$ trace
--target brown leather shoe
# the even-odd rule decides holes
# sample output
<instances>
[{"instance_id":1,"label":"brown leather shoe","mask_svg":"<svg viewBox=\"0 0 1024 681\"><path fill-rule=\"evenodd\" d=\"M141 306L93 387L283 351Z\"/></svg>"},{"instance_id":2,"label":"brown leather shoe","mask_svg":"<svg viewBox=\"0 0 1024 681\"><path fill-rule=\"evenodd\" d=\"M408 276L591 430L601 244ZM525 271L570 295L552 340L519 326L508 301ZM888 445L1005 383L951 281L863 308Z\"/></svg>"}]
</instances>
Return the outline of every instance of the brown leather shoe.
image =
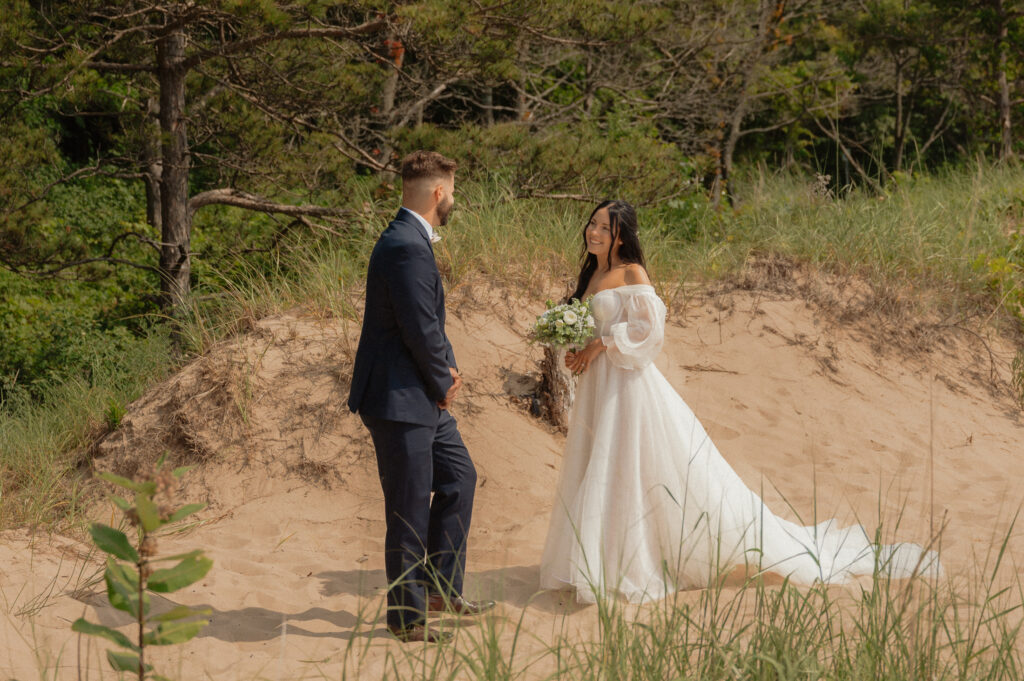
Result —
<instances>
[{"instance_id":1,"label":"brown leather shoe","mask_svg":"<svg viewBox=\"0 0 1024 681\"><path fill-rule=\"evenodd\" d=\"M495 602L491 600L472 601L465 599L461 596L455 596L447 599L443 596L438 594L433 594L428 597L428 606L427 610L434 613L443 612L465 615L477 615L487 611L495 607Z\"/></svg>"},{"instance_id":2,"label":"brown leather shoe","mask_svg":"<svg viewBox=\"0 0 1024 681\"><path fill-rule=\"evenodd\" d=\"M389 625L387 630L399 640L403 642L416 642L445 643L453 640L453 633L446 631L431 630L422 624L416 624L405 628L393 627Z\"/></svg>"}]
</instances>

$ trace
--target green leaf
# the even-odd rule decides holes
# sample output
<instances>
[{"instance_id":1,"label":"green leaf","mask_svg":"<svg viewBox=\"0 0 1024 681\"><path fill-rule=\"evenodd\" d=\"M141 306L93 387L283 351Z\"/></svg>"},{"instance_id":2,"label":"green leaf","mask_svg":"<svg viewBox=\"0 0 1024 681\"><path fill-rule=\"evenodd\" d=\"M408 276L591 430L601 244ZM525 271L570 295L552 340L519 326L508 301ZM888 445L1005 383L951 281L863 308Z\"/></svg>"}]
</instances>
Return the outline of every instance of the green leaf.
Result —
<instances>
[{"instance_id":1,"label":"green leaf","mask_svg":"<svg viewBox=\"0 0 1024 681\"><path fill-rule=\"evenodd\" d=\"M195 466L183 466L177 468L173 470L174 477L180 479L183 475Z\"/></svg>"},{"instance_id":2,"label":"green leaf","mask_svg":"<svg viewBox=\"0 0 1024 681\"><path fill-rule=\"evenodd\" d=\"M83 618L80 618L72 624L72 631L83 634L102 637L115 643L121 646L138 652L140 648L131 642L125 634L105 626L94 624L87 621Z\"/></svg>"},{"instance_id":3,"label":"green leaf","mask_svg":"<svg viewBox=\"0 0 1024 681\"><path fill-rule=\"evenodd\" d=\"M123 653L107 650L107 658L113 669L119 671L131 672L137 674L139 670L139 656L133 653ZM152 666L147 664L144 669L148 671L152 669Z\"/></svg>"},{"instance_id":4,"label":"green leaf","mask_svg":"<svg viewBox=\"0 0 1024 681\"><path fill-rule=\"evenodd\" d=\"M148 645L171 645L185 642L195 637L208 622L203 619L198 621L178 622L163 622L153 631L146 634L143 642Z\"/></svg>"},{"instance_id":5,"label":"green leaf","mask_svg":"<svg viewBox=\"0 0 1024 681\"><path fill-rule=\"evenodd\" d=\"M172 568L157 570L150 576L148 583L149 589L158 593L169 593L194 583L204 577L211 568L213 563L211 559L200 557L191 557L184 560Z\"/></svg>"},{"instance_id":6,"label":"green leaf","mask_svg":"<svg viewBox=\"0 0 1024 681\"><path fill-rule=\"evenodd\" d=\"M152 532L158 529L161 525L158 508L149 495L141 492L136 494L135 501L141 525L146 532Z\"/></svg>"},{"instance_id":7,"label":"green leaf","mask_svg":"<svg viewBox=\"0 0 1024 681\"><path fill-rule=\"evenodd\" d=\"M154 616L149 619L158 622L167 622L186 618L192 616L207 616L212 614L212 610L208 608L200 609L196 609L185 606L178 606L167 612Z\"/></svg>"},{"instance_id":8,"label":"green leaf","mask_svg":"<svg viewBox=\"0 0 1024 681\"><path fill-rule=\"evenodd\" d=\"M118 508L123 511L127 511L132 508L131 504L125 499L119 496L113 495L112 494L111 499Z\"/></svg>"},{"instance_id":9,"label":"green leaf","mask_svg":"<svg viewBox=\"0 0 1024 681\"><path fill-rule=\"evenodd\" d=\"M139 615L136 607L137 595L137 582L133 586L122 567L114 562L113 559L109 559L107 569L104 576L107 587L108 599L112 606L135 616Z\"/></svg>"},{"instance_id":10,"label":"green leaf","mask_svg":"<svg viewBox=\"0 0 1024 681\"><path fill-rule=\"evenodd\" d=\"M104 524L94 523L88 528L96 546L105 552L123 560L135 563L139 562L139 555L124 533Z\"/></svg>"},{"instance_id":11,"label":"green leaf","mask_svg":"<svg viewBox=\"0 0 1024 681\"><path fill-rule=\"evenodd\" d=\"M112 606L137 618L139 597L138 590L138 576L132 571L119 564L112 558L108 558L105 576L108 592L108 599ZM147 613L149 609L149 596L143 593L143 612Z\"/></svg>"},{"instance_id":12,"label":"green leaf","mask_svg":"<svg viewBox=\"0 0 1024 681\"><path fill-rule=\"evenodd\" d=\"M143 485L123 477L107 472L101 472L97 474L101 479L126 489L137 492L141 491Z\"/></svg>"},{"instance_id":13,"label":"green leaf","mask_svg":"<svg viewBox=\"0 0 1024 681\"><path fill-rule=\"evenodd\" d=\"M173 513L169 518L167 522L169 523L176 522L198 511L203 509L206 505L202 503L194 503L192 504L187 504Z\"/></svg>"},{"instance_id":14,"label":"green leaf","mask_svg":"<svg viewBox=\"0 0 1024 681\"><path fill-rule=\"evenodd\" d=\"M203 549L198 549L190 552L168 556L163 556L151 559L151 562L165 562L178 560L178 561L201 556L203 553Z\"/></svg>"}]
</instances>

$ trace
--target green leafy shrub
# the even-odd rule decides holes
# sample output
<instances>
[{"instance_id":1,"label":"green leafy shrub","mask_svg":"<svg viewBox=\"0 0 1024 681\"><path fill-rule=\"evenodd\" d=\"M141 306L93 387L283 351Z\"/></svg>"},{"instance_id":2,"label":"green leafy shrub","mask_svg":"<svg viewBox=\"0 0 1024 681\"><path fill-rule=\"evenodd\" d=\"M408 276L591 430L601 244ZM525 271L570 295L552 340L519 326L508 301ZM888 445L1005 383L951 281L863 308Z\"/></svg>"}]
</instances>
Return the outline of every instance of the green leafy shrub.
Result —
<instances>
[{"instance_id":1,"label":"green leafy shrub","mask_svg":"<svg viewBox=\"0 0 1024 681\"><path fill-rule=\"evenodd\" d=\"M66 283L62 289L28 281L25 287L17 288L0 301L0 336L5 340L0 345L0 374L8 388L0 396L2 402L15 383L37 398L47 385L78 377L91 382L101 366L116 363L146 331L147 325L134 319L130 325L110 316L109 306L117 303L104 292L76 283ZM0 272L0 282L14 276Z\"/></svg>"},{"instance_id":2,"label":"green leafy shrub","mask_svg":"<svg viewBox=\"0 0 1024 681\"><path fill-rule=\"evenodd\" d=\"M156 311L157 278L149 272L136 268L97 262L63 270L48 277L24 276L0 269L0 402L21 388L37 399L44 391L45 385L81 378L91 382L97 364L122 356L127 348L148 330L147 314ZM145 203L138 190L123 181L92 179L55 187L46 198L44 211L24 230L7 254L14 265L28 272L53 270L61 262L72 261L106 251L117 235L132 232L158 239L145 222ZM153 249L131 237L117 241L113 256L141 264L155 264Z\"/></svg>"},{"instance_id":3,"label":"green leafy shrub","mask_svg":"<svg viewBox=\"0 0 1024 681\"><path fill-rule=\"evenodd\" d=\"M124 532L101 523L90 525L90 533L96 546L109 555L104 576L110 605L133 616L137 623L137 635L134 641L122 632L80 618L73 623L72 631L100 637L119 645L124 651L107 650L107 659L114 670L134 673L142 681L148 676L159 681L165 678L152 673L152 666L145 662L145 653L148 646L184 643L194 637L209 622L199 617L210 614L209 609L201 610L180 606L161 614L150 617L150 593L171 593L203 579L212 566L212 561L199 550L171 556L157 557L157 535L162 528L180 521L203 508L205 504L187 504L175 509L175 486L188 468L166 469L161 458L152 477L139 483L110 473L100 473L101 478L134 494L134 504L119 496L112 496L112 500L124 514L129 524L135 528L136 542L132 543ZM154 563L177 561L174 567L154 569ZM147 621L155 621L157 626L147 629Z\"/></svg>"},{"instance_id":4,"label":"green leafy shrub","mask_svg":"<svg viewBox=\"0 0 1024 681\"><path fill-rule=\"evenodd\" d=\"M999 302L1009 312L1024 323L1024 267L1013 260L1013 252L1007 255L991 256L983 254L977 257L972 264L975 270L980 272L985 278L987 285Z\"/></svg>"}]
</instances>

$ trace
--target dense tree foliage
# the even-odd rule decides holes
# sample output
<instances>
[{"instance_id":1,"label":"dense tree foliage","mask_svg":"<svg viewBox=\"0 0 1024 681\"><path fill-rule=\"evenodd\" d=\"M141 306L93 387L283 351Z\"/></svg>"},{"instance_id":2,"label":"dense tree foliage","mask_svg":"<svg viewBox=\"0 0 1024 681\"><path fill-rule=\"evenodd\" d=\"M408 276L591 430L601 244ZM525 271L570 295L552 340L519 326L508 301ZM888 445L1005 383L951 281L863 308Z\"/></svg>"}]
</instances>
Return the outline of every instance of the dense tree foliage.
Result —
<instances>
[{"instance_id":1,"label":"dense tree foliage","mask_svg":"<svg viewBox=\"0 0 1024 681\"><path fill-rule=\"evenodd\" d=\"M837 192L858 184L880 192L895 176L982 156L1007 161L1019 155L1024 137L1024 0L565 0L422 0L415 2L292 0L0 0L0 266L0 333L10 340L35 328L95 330L148 310L172 311L187 299L201 262L272 250L285 233L304 230L342 238L362 214L366 185L389 186L398 156L417 145L441 148L461 159L464 177L508 182L517 197L589 198L615 192L649 205L698 191L714 202L742 200L731 183L737 165L756 163L826 175ZM0 374L24 383L45 375L53 352L0 349ZM53 304L61 298L103 300L79 314ZM138 332L135 321L116 326ZM256 211L247 219L230 210Z\"/></svg>"}]
</instances>

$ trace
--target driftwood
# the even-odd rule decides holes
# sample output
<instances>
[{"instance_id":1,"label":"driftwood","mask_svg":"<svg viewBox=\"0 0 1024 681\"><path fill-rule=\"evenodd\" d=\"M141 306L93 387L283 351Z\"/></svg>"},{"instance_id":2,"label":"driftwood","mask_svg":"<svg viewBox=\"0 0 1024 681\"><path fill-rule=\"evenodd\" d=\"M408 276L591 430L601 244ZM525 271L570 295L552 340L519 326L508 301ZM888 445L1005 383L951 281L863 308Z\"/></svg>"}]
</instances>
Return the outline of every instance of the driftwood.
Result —
<instances>
[{"instance_id":1,"label":"driftwood","mask_svg":"<svg viewBox=\"0 0 1024 681\"><path fill-rule=\"evenodd\" d=\"M540 363L541 375L541 381L539 392L541 416L563 433L567 432L569 412L574 398L575 384L576 379L564 365L565 350L555 350L545 345L543 358Z\"/></svg>"}]
</instances>

